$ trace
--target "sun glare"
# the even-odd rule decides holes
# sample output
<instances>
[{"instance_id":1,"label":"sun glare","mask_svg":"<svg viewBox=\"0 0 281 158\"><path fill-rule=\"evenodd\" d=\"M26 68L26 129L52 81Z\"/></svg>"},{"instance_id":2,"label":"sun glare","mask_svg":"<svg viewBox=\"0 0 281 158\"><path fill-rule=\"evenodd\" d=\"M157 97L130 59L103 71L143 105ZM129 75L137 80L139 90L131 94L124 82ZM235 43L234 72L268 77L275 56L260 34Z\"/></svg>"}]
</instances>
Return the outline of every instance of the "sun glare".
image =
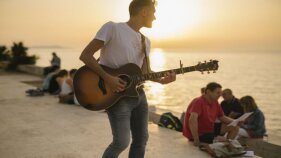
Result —
<instances>
[{"instance_id":1,"label":"sun glare","mask_svg":"<svg viewBox=\"0 0 281 158\"><path fill-rule=\"evenodd\" d=\"M166 61L164 57L164 55L162 49L156 48L158 49L153 49L150 55L149 55L151 63L150 62L152 70L157 71L161 71L164 66Z\"/></svg>"},{"instance_id":2,"label":"sun glare","mask_svg":"<svg viewBox=\"0 0 281 158\"><path fill-rule=\"evenodd\" d=\"M156 8L156 14L155 12L156 19L153 23L153 28L151 29L145 29L143 30L153 38L159 39L176 38L183 36L187 34L191 34L193 29L197 26L198 26L202 18L202 13L197 6L198 5L190 5L187 1L183 0L173 1L167 0L163 0L159 2Z\"/></svg>"}]
</instances>

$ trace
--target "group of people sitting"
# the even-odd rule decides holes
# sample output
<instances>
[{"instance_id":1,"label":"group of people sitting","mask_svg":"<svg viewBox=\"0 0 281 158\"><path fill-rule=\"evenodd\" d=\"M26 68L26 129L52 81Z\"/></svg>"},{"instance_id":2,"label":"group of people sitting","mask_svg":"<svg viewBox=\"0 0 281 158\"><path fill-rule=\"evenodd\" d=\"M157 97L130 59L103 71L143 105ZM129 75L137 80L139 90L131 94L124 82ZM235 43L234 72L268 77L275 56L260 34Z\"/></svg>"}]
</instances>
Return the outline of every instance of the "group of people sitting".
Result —
<instances>
[{"instance_id":1,"label":"group of people sitting","mask_svg":"<svg viewBox=\"0 0 281 158\"><path fill-rule=\"evenodd\" d=\"M46 92L52 95L58 95L59 97L59 102L61 103L74 104L80 105L79 104L74 94L73 85L73 79L75 74L77 70L75 69L71 69L68 73L68 71L64 69L60 69L61 65L61 60L55 52L53 52L52 55L53 56L51 60L50 61L51 65L43 69L43 73L44 79L41 87L40 87L36 89L32 89L25 91L31 96L41 96L45 94Z\"/></svg>"},{"instance_id":2,"label":"group of people sitting","mask_svg":"<svg viewBox=\"0 0 281 158\"><path fill-rule=\"evenodd\" d=\"M43 81L42 87L42 91L47 92L52 95L58 95L59 97L59 102L62 103L75 104L79 105L79 103L77 101L73 91L73 79L75 74L77 70L76 69L72 69L68 72L67 70L63 69L62 70L58 67L55 68L53 72L48 73Z\"/></svg>"},{"instance_id":3,"label":"group of people sitting","mask_svg":"<svg viewBox=\"0 0 281 158\"><path fill-rule=\"evenodd\" d=\"M32 96L37 96L45 94L43 93L48 93L51 95L58 95L60 104L61 103L74 104L80 105L79 104L74 94L73 87L73 79L75 74L77 70L76 69L72 69L68 71L64 69L60 69L60 67L55 65L56 66L52 66L52 69L48 72L50 73L45 74L43 82L41 87L40 87L35 90L28 90L27 93L28 93Z\"/></svg>"},{"instance_id":4,"label":"group of people sitting","mask_svg":"<svg viewBox=\"0 0 281 158\"><path fill-rule=\"evenodd\" d=\"M194 145L197 146L201 143L206 143L210 144L217 140L220 141L237 139L241 137L256 138L262 138L266 134L265 123L265 118L263 113L258 107L253 97L249 96L245 96L240 99L237 99L229 88L222 91L222 87L219 83L211 82L206 87L201 89L202 95L199 97L194 99L189 105L187 109L184 117L183 130L183 134L188 140L193 141ZM250 113L251 111L251 115L244 121L240 121L237 125L231 126L229 124L236 119L245 113ZM224 100L219 105L218 99L222 96Z\"/></svg>"}]
</instances>

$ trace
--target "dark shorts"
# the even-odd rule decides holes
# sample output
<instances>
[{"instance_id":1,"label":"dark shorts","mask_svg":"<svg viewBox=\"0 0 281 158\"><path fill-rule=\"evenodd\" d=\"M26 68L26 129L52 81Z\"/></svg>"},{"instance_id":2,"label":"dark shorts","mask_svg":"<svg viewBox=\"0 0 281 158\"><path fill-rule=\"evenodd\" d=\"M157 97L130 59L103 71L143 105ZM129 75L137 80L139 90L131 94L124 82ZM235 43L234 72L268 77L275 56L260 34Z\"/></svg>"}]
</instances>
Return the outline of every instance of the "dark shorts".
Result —
<instances>
[{"instance_id":1,"label":"dark shorts","mask_svg":"<svg viewBox=\"0 0 281 158\"><path fill-rule=\"evenodd\" d=\"M204 134L200 136L199 135L199 139L201 143L205 143L212 144L215 137L215 134L213 133L206 133L208 134ZM190 139L190 141L193 141L193 139Z\"/></svg>"},{"instance_id":2,"label":"dark shorts","mask_svg":"<svg viewBox=\"0 0 281 158\"><path fill-rule=\"evenodd\" d=\"M204 143L208 143L209 144L213 143L214 137L215 139L215 134L213 133L207 133L209 134L204 134L200 136L199 137L200 142Z\"/></svg>"},{"instance_id":3,"label":"dark shorts","mask_svg":"<svg viewBox=\"0 0 281 158\"><path fill-rule=\"evenodd\" d=\"M215 136L221 135L220 134L222 123L215 123L214 126L214 132Z\"/></svg>"}]
</instances>

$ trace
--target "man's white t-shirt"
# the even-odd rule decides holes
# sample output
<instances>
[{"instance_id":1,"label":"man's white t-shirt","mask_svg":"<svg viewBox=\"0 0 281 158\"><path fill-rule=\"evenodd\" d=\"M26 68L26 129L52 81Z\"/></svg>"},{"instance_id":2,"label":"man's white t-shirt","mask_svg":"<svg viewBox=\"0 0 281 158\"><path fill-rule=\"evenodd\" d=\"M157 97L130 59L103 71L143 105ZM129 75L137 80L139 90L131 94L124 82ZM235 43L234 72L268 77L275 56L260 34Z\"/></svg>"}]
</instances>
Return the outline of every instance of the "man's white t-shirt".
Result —
<instances>
[{"instance_id":1,"label":"man's white t-shirt","mask_svg":"<svg viewBox=\"0 0 281 158\"><path fill-rule=\"evenodd\" d=\"M103 65L107 66L111 68L118 68L124 65L129 63L133 63L137 65L141 68L142 67L144 56L145 58L144 52L142 52L141 35L141 34L135 31L126 23L121 23L107 22L107 23L103 25L94 38L99 40L104 41L104 46L101 50L100 61L99 63ZM150 42L148 38L146 38L146 48L147 56L149 55L150 49Z\"/></svg>"}]
</instances>

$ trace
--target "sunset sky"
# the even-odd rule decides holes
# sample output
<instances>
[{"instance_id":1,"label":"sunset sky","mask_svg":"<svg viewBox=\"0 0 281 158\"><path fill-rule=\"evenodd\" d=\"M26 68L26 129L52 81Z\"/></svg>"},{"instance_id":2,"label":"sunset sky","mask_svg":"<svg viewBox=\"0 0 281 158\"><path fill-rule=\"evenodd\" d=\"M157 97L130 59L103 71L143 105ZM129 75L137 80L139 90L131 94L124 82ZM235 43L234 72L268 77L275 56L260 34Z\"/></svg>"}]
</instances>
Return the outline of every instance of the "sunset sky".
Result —
<instances>
[{"instance_id":1,"label":"sunset sky","mask_svg":"<svg viewBox=\"0 0 281 158\"><path fill-rule=\"evenodd\" d=\"M281 0L158 0L158 5L156 9L156 19L152 29L145 29L141 30L152 40L154 48L223 48L281 50ZM108 21L123 22L127 21L129 17L128 10L128 6L131 0L27 0L0 0L0 17L1 21L0 32L0 45L10 45L15 41L22 41L28 46L51 46L55 45L60 46L74 48L84 47L93 37L102 24Z\"/></svg>"}]
</instances>

